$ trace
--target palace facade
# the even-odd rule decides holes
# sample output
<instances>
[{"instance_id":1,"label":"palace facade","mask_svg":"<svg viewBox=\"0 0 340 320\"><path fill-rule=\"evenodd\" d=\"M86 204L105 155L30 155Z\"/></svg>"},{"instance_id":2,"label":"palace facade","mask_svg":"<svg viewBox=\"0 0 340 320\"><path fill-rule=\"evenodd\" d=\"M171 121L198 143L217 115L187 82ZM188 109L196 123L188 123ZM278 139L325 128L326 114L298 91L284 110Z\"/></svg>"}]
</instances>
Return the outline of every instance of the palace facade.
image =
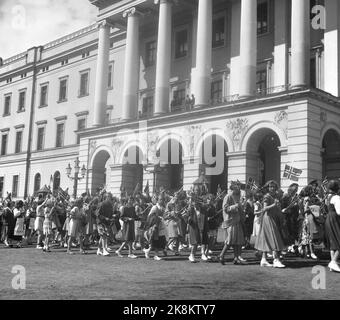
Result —
<instances>
[{"instance_id":1,"label":"palace facade","mask_svg":"<svg viewBox=\"0 0 340 320\"><path fill-rule=\"evenodd\" d=\"M292 182L282 176L286 165L303 170L298 182L302 186L315 179L340 177L340 3L336 0L313 1L307 0L180 0L90 0L98 9L97 23L59 39L4 60L0 59L0 197L11 191L14 198L22 198L33 193L45 184L54 189L60 187L73 191L74 181L68 177L66 168L71 164L72 170L70 177L74 177L74 162L78 157L84 176L77 185L78 195L87 190L94 192L103 186L117 196L122 186L130 193L138 183L144 188L148 182L152 192L162 186L173 189L189 189L195 179L204 175L211 191L215 192L219 184L224 187L233 180L244 182L251 176L259 185L270 179L276 179L284 189ZM325 8L326 24L324 28L316 28L312 26L315 4Z\"/></svg>"}]
</instances>

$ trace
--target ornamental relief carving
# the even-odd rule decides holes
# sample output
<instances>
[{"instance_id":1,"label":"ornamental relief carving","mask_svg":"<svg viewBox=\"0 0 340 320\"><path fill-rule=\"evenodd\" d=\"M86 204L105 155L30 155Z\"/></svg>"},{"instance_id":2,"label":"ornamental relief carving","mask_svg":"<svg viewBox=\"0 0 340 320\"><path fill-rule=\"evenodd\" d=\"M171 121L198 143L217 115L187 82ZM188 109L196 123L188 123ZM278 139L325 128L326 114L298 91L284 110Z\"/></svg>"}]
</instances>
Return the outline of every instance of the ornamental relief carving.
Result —
<instances>
[{"instance_id":1,"label":"ornamental relief carving","mask_svg":"<svg viewBox=\"0 0 340 320\"><path fill-rule=\"evenodd\" d=\"M189 136L189 142L188 140L189 150L190 156L193 157L195 156L195 147L196 147L200 137L202 133L202 126L200 125L192 125L187 128L187 129Z\"/></svg>"},{"instance_id":2,"label":"ornamental relief carving","mask_svg":"<svg viewBox=\"0 0 340 320\"><path fill-rule=\"evenodd\" d=\"M115 137L117 138L113 138L111 145L112 146L113 158L114 158L113 161L114 164L118 165L120 163L118 163L121 150L122 145L123 147L124 141L122 138L118 137Z\"/></svg>"},{"instance_id":3,"label":"ornamental relief carving","mask_svg":"<svg viewBox=\"0 0 340 320\"><path fill-rule=\"evenodd\" d=\"M97 145L97 141L96 140L92 140L90 141L89 152L89 159L92 159L92 157L96 149Z\"/></svg>"},{"instance_id":4,"label":"ornamental relief carving","mask_svg":"<svg viewBox=\"0 0 340 320\"><path fill-rule=\"evenodd\" d=\"M286 137L287 139L288 133L288 115L286 111L282 110L275 114L274 120L277 125L284 131Z\"/></svg>"},{"instance_id":5,"label":"ornamental relief carving","mask_svg":"<svg viewBox=\"0 0 340 320\"><path fill-rule=\"evenodd\" d=\"M157 154L156 156L157 148L158 143L159 145L160 138L157 130L149 132L148 131L147 150L147 156L146 154L147 162L150 163L157 163Z\"/></svg>"},{"instance_id":6,"label":"ornamental relief carving","mask_svg":"<svg viewBox=\"0 0 340 320\"><path fill-rule=\"evenodd\" d=\"M242 137L245 133L247 130L249 126L248 121L248 119L244 118L236 118L238 119L228 121L227 125L226 123L227 130L226 134L230 136L231 136L233 142L235 147L235 149L239 149Z\"/></svg>"}]
</instances>

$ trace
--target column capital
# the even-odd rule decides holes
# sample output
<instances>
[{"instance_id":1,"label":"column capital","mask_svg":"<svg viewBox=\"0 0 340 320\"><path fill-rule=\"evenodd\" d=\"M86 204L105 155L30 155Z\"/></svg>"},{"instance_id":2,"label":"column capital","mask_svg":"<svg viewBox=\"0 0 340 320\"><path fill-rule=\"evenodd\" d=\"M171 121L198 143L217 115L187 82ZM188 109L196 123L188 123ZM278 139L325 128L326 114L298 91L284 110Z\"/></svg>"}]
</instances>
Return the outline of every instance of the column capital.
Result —
<instances>
[{"instance_id":1,"label":"column capital","mask_svg":"<svg viewBox=\"0 0 340 320\"><path fill-rule=\"evenodd\" d=\"M99 21L97 23L97 27L98 29L105 28L114 28L114 24L112 23L106 19L105 20Z\"/></svg>"},{"instance_id":2,"label":"column capital","mask_svg":"<svg viewBox=\"0 0 340 320\"><path fill-rule=\"evenodd\" d=\"M128 9L123 12L123 17L126 18L133 16L141 16L144 14L142 13L135 8L137 7L132 7Z\"/></svg>"}]
</instances>

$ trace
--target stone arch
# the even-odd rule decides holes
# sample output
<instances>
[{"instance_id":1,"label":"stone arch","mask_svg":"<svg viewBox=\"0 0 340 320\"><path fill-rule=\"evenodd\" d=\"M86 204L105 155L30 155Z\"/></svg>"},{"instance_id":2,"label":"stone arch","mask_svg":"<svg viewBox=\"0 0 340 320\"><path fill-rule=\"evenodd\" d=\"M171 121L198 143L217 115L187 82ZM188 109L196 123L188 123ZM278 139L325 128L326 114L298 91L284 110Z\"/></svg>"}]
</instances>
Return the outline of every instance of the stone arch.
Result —
<instances>
[{"instance_id":1,"label":"stone arch","mask_svg":"<svg viewBox=\"0 0 340 320\"><path fill-rule=\"evenodd\" d=\"M287 142L281 130L276 125L269 122L265 123L262 122L249 128L242 141L242 151L245 151L246 155L246 180L250 177L254 179L258 185L262 185L269 180L276 180L280 185L281 179L281 153L279 148Z\"/></svg>"},{"instance_id":2,"label":"stone arch","mask_svg":"<svg viewBox=\"0 0 340 320\"><path fill-rule=\"evenodd\" d=\"M162 136L159 141L156 148L156 151L159 150L163 143L164 143L169 140L174 140L178 142L182 147L183 153L183 158L185 158L189 156L190 154L190 150L187 142L183 137L178 134L174 133L169 133Z\"/></svg>"},{"instance_id":3,"label":"stone arch","mask_svg":"<svg viewBox=\"0 0 340 320\"><path fill-rule=\"evenodd\" d=\"M121 151L118 160L119 158L119 164L123 164L124 160L125 154L130 148L135 146L139 148L141 153L142 153L142 157L141 161L142 161L146 160L146 156L147 152L146 153L145 147L141 142L137 140L132 140L134 141L129 141L126 143L121 147Z\"/></svg>"},{"instance_id":4,"label":"stone arch","mask_svg":"<svg viewBox=\"0 0 340 320\"><path fill-rule=\"evenodd\" d=\"M199 157L201 149L205 139L210 136L212 135L216 135L220 137L225 140L226 143L228 148L228 152L233 152L234 150L234 145L231 139L228 135L225 134L224 130L223 130L219 128L211 128L206 132L201 135L195 147L195 157Z\"/></svg>"},{"instance_id":5,"label":"stone arch","mask_svg":"<svg viewBox=\"0 0 340 320\"><path fill-rule=\"evenodd\" d=\"M322 174L323 178L326 177L330 180L331 179L338 179L340 176L340 132L337 126L329 125L323 133L321 141L322 145Z\"/></svg>"},{"instance_id":6,"label":"stone arch","mask_svg":"<svg viewBox=\"0 0 340 320\"><path fill-rule=\"evenodd\" d=\"M276 133L276 134L279 138L281 147L286 146L287 144L287 138L285 133L284 130L279 127L274 123L270 121L262 121L254 124L247 130L241 139L241 150L239 151L246 151L249 142L256 132L262 129L268 129Z\"/></svg>"},{"instance_id":7,"label":"stone arch","mask_svg":"<svg viewBox=\"0 0 340 320\"><path fill-rule=\"evenodd\" d=\"M97 147L95 151L93 153L89 163L90 163L90 168L93 168L93 165L96 158L98 154L102 152L103 151L107 152L109 154L111 161L112 162L114 158L112 151L110 148L104 145Z\"/></svg>"},{"instance_id":8,"label":"stone arch","mask_svg":"<svg viewBox=\"0 0 340 320\"><path fill-rule=\"evenodd\" d=\"M320 146L322 149L323 141L324 139L326 134L329 130L333 130L337 132L340 136L340 127L337 123L333 122L329 122L322 128L320 138Z\"/></svg>"},{"instance_id":9,"label":"stone arch","mask_svg":"<svg viewBox=\"0 0 340 320\"><path fill-rule=\"evenodd\" d=\"M107 173L107 169L109 169L110 165L112 162L112 154L109 149L109 148L101 146L94 153L91 160L92 177L91 186L92 193L95 193L98 188L102 188L107 185L108 180Z\"/></svg>"}]
</instances>

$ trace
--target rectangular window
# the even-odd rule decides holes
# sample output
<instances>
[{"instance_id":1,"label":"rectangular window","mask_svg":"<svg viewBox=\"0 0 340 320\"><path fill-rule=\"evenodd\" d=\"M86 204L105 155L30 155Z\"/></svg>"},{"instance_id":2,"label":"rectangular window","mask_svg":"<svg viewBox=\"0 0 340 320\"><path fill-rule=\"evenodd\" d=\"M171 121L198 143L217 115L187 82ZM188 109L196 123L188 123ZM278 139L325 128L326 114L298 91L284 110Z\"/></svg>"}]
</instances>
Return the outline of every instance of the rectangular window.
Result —
<instances>
[{"instance_id":1,"label":"rectangular window","mask_svg":"<svg viewBox=\"0 0 340 320\"><path fill-rule=\"evenodd\" d=\"M223 89L222 91L223 81L221 80L216 80L211 83L211 99L213 103L218 103L222 102L222 97Z\"/></svg>"},{"instance_id":2,"label":"rectangular window","mask_svg":"<svg viewBox=\"0 0 340 320\"><path fill-rule=\"evenodd\" d=\"M177 89L179 90L175 90L173 94L172 107L181 106L183 105L185 100L185 96L186 90L184 89Z\"/></svg>"},{"instance_id":3,"label":"rectangular window","mask_svg":"<svg viewBox=\"0 0 340 320\"><path fill-rule=\"evenodd\" d=\"M48 102L47 101L48 89L48 85L46 84L42 85L41 84L40 97L40 106L47 106Z\"/></svg>"},{"instance_id":4,"label":"rectangular window","mask_svg":"<svg viewBox=\"0 0 340 320\"><path fill-rule=\"evenodd\" d=\"M113 86L113 64L112 62L109 66L108 77L108 88L112 88Z\"/></svg>"},{"instance_id":5,"label":"rectangular window","mask_svg":"<svg viewBox=\"0 0 340 320\"><path fill-rule=\"evenodd\" d=\"M19 177L18 175L14 175L13 177L12 192L12 197L15 198L18 196L18 191Z\"/></svg>"},{"instance_id":6,"label":"rectangular window","mask_svg":"<svg viewBox=\"0 0 340 320\"><path fill-rule=\"evenodd\" d=\"M175 59L187 56L188 52L188 33L186 29L184 30L183 30L176 32L175 43Z\"/></svg>"},{"instance_id":7,"label":"rectangular window","mask_svg":"<svg viewBox=\"0 0 340 320\"><path fill-rule=\"evenodd\" d=\"M20 91L19 94L19 99L18 112L24 111L25 109L25 103L26 95L26 91Z\"/></svg>"},{"instance_id":8,"label":"rectangular window","mask_svg":"<svg viewBox=\"0 0 340 320\"><path fill-rule=\"evenodd\" d=\"M67 100L67 79L62 79L60 80L59 95L59 102L62 102Z\"/></svg>"},{"instance_id":9,"label":"rectangular window","mask_svg":"<svg viewBox=\"0 0 340 320\"><path fill-rule=\"evenodd\" d=\"M256 74L256 84L257 92L262 93L266 93L264 92L267 88L267 71L265 70L258 70Z\"/></svg>"},{"instance_id":10,"label":"rectangular window","mask_svg":"<svg viewBox=\"0 0 340 320\"><path fill-rule=\"evenodd\" d=\"M64 139L64 123L59 123L57 124L56 141L56 147L63 147Z\"/></svg>"},{"instance_id":11,"label":"rectangular window","mask_svg":"<svg viewBox=\"0 0 340 320\"><path fill-rule=\"evenodd\" d=\"M45 131L45 127L40 127L38 128L37 139L37 148L38 152L39 150L43 150L44 146L44 139Z\"/></svg>"},{"instance_id":12,"label":"rectangular window","mask_svg":"<svg viewBox=\"0 0 340 320\"><path fill-rule=\"evenodd\" d=\"M3 198L4 190L4 177L0 177L0 198Z\"/></svg>"},{"instance_id":13,"label":"rectangular window","mask_svg":"<svg viewBox=\"0 0 340 320\"><path fill-rule=\"evenodd\" d=\"M80 87L79 96L81 97L86 96L88 95L89 79L89 72L82 72L80 75Z\"/></svg>"},{"instance_id":14,"label":"rectangular window","mask_svg":"<svg viewBox=\"0 0 340 320\"><path fill-rule=\"evenodd\" d=\"M7 148L8 138L8 134L3 134L1 138L1 155L3 156L7 154Z\"/></svg>"},{"instance_id":15,"label":"rectangular window","mask_svg":"<svg viewBox=\"0 0 340 320\"><path fill-rule=\"evenodd\" d=\"M259 35L264 34L268 32L268 23L269 25L268 18L269 17L268 10L268 1L266 1L259 4L258 3L257 10L257 34Z\"/></svg>"},{"instance_id":16,"label":"rectangular window","mask_svg":"<svg viewBox=\"0 0 340 320\"><path fill-rule=\"evenodd\" d=\"M16 140L15 149L15 153L20 153L22 148L22 140L23 132L21 131L17 131L16 134Z\"/></svg>"},{"instance_id":17,"label":"rectangular window","mask_svg":"<svg viewBox=\"0 0 340 320\"><path fill-rule=\"evenodd\" d=\"M80 119L78 119L78 130L82 130L86 128L86 119L84 118ZM77 144L80 144L80 136L78 133L77 138Z\"/></svg>"},{"instance_id":18,"label":"rectangular window","mask_svg":"<svg viewBox=\"0 0 340 320\"><path fill-rule=\"evenodd\" d=\"M4 112L3 116L5 116L10 115L11 99L11 95L8 95L6 96L5 97Z\"/></svg>"},{"instance_id":19,"label":"rectangular window","mask_svg":"<svg viewBox=\"0 0 340 320\"><path fill-rule=\"evenodd\" d=\"M152 96L147 97L143 98L142 114L146 116L152 116L153 112L154 97Z\"/></svg>"},{"instance_id":20,"label":"rectangular window","mask_svg":"<svg viewBox=\"0 0 340 320\"><path fill-rule=\"evenodd\" d=\"M225 42L225 18L223 17L221 17L214 20L213 21L213 28L212 47L214 48L222 46L224 46Z\"/></svg>"},{"instance_id":21,"label":"rectangular window","mask_svg":"<svg viewBox=\"0 0 340 320\"><path fill-rule=\"evenodd\" d=\"M145 63L146 67L148 67L154 65L156 60L156 56L157 52L156 53L157 48L157 44L156 41L153 41L146 43L146 52L145 56L146 60Z\"/></svg>"}]
</instances>

